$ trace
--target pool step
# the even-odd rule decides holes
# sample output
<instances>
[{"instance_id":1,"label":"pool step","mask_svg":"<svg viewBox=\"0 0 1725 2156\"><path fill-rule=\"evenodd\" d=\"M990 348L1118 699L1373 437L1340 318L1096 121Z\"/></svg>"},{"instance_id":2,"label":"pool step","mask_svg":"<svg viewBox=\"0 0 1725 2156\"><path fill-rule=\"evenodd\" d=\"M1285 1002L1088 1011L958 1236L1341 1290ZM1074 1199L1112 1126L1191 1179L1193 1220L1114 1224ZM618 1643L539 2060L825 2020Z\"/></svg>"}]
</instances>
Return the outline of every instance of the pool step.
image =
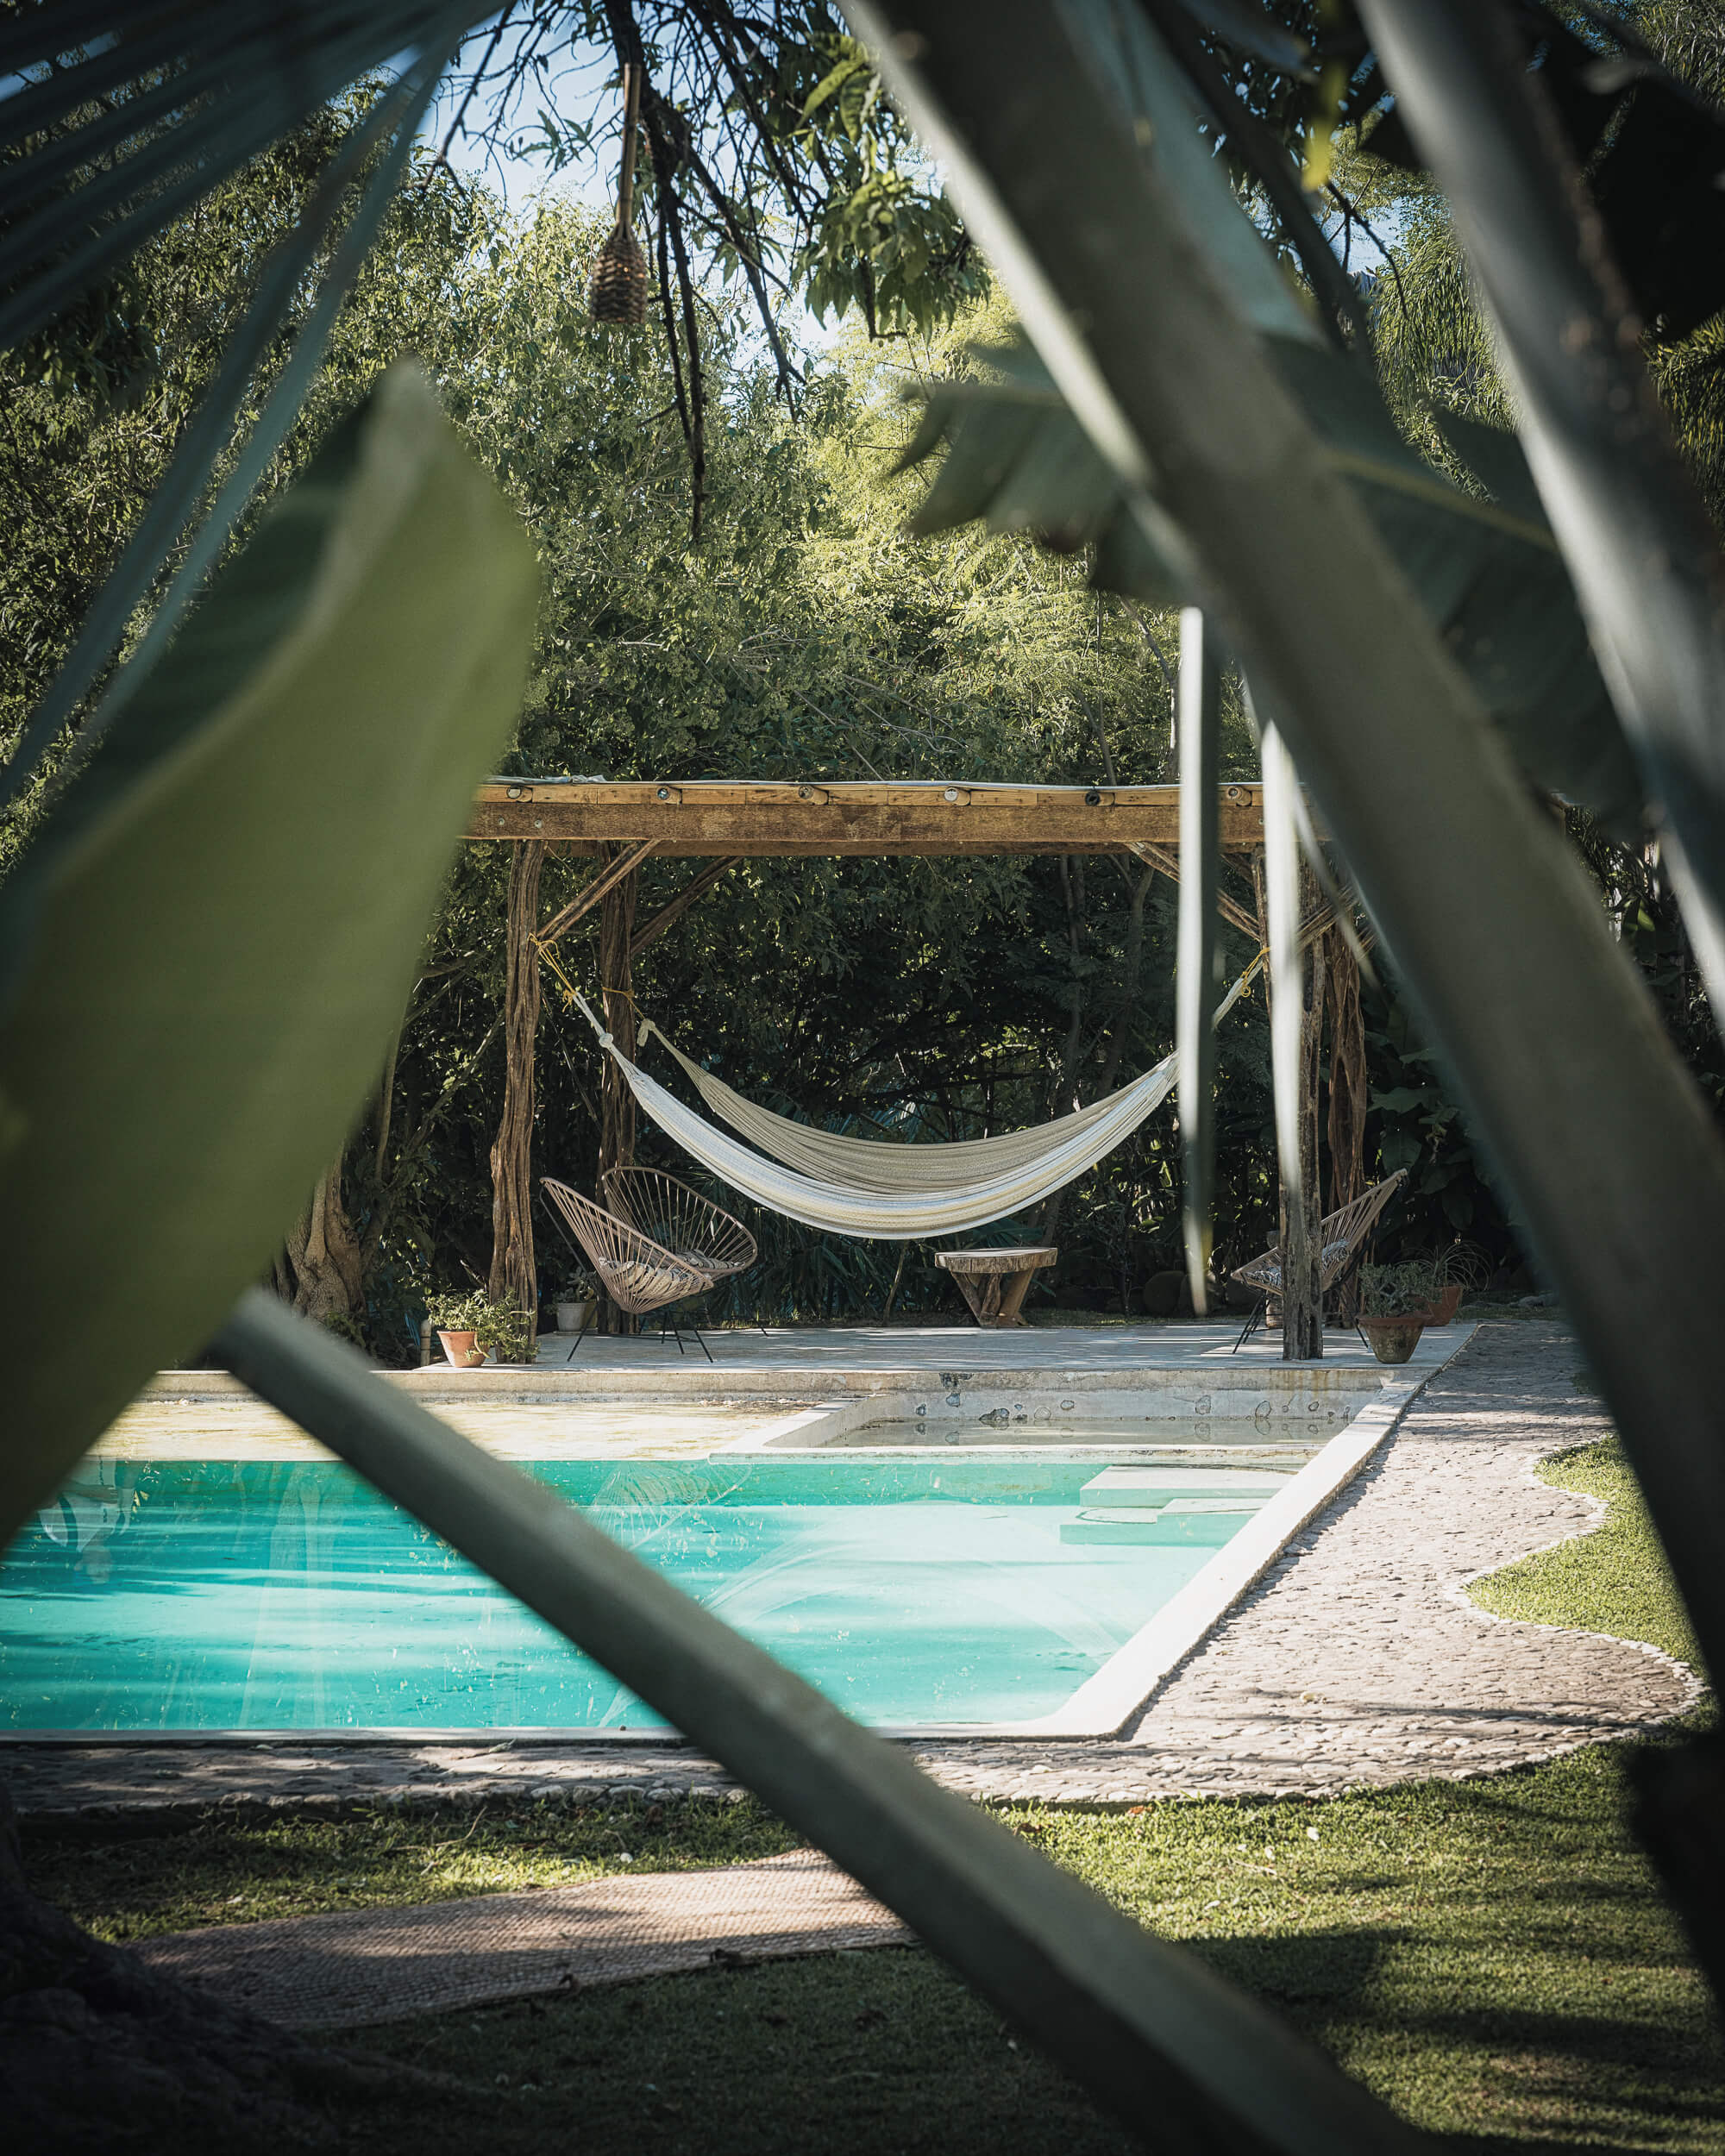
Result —
<instances>
[{"instance_id":1,"label":"pool step","mask_svg":"<svg viewBox=\"0 0 1725 2156\"><path fill-rule=\"evenodd\" d=\"M1063 1544L1132 1544L1174 1545L1186 1539L1188 1532L1203 1519L1224 1514L1243 1519L1260 1509L1257 1500L1176 1500L1161 1509L1138 1508L1113 1512L1095 1511L1060 1526L1059 1540Z\"/></svg>"},{"instance_id":2,"label":"pool step","mask_svg":"<svg viewBox=\"0 0 1725 2156\"><path fill-rule=\"evenodd\" d=\"M1106 1468L1081 1488L1080 1501L1088 1506L1162 1508L1176 1499L1205 1497L1264 1501L1293 1480L1292 1474L1220 1468L1125 1466Z\"/></svg>"}]
</instances>

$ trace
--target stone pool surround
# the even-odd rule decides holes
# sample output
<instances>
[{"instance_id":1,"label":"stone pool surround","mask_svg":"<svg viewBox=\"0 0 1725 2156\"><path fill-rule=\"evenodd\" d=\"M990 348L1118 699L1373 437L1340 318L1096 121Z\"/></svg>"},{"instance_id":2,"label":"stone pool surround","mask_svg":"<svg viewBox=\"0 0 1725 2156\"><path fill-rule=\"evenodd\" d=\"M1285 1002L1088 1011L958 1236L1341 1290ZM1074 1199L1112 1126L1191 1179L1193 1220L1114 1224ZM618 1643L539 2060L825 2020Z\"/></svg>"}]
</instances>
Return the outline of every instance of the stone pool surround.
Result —
<instances>
[{"instance_id":1,"label":"stone pool surround","mask_svg":"<svg viewBox=\"0 0 1725 2156\"><path fill-rule=\"evenodd\" d=\"M1129 1463L1166 1445L1204 1445L1212 1417L1238 1432L1249 1422L1266 1444L1326 1442L1207 1564L1051 1714L1025 1721L932 1721L880 1729L886 1737L999 1740L1114 1737L1293 1536L1360 1470L1431 1374L1465 1344L1471 1326L1435 1333L1419 1364L1389 1369L1358 1355L1308 1366L1217 1353L1232 1337L1226 1327L1181 1328L1153 1362L1140 1334L1132 1360L1110 1354L1101 1370L1076 1367L1093 1334L1043 1335L1044 1360L1031 1368L939 1368L953 1359L946 1340L912 1334L922 1354L906 1356L898 1338L871 1327L835 1331L837 1357L824 1354L807 1376L864 1378L869 1389L766 1420L713 1449L713 1457L742 1452L812 1461L836 1438L885 1417L927 1428L929 1448L893 1448L897 1459L983 1460L998 1468L1035 1457ZM434 1367L409 1373L378 1373L380 1379L453 1408L489 1407L504 1426L565 1404L590 1416L606 1395L639 1417L644 1395L616 1367L575 1385L545 1367L472 1372ZM417 1742L472 1742L469 1728L352 1730L33 1731L0 1743ZM163 1373L139 1405L165 1409L240 1407L248 1397L228 1373ZM489 1739L594 1746L662 1745L661 1731L504 1728L486 1732ZM249 1456L260 1443L241 1433L211 1440L207 1413L185 1433L186 1457ZM1062 1444L1061 1425L1068 1417L1140 1426L1138 1442ZM556 1457L556 1443L470 1427L477 1441L511 1457ZM1021 1445L943 1443L938 1432L981 1420L1025 1435ZM169 1432L129 1439L117 1428L111 1445L135 1457L171 1457L180 1449ZM259 1457L323 1456L323 1448L289 1432L264 1439ZM674 1403L649 1366L647 1398ZM681 1420L699 1420L681 1394L674 1401ZM719 1409L735 1413L727 1370ZM1329 1436L1338 1413L1350 1419Z\"/></svg>"},{"instance_id":2,"label":"stone pool surround","mask_svg":"<svg viewBox=\"0 0 1725 2156\"><path fill-rule=\"evenodd\" d=\"M1491 1618L1466 1598L1469 1580L1598 1524L1598 1504L1535 1479L1540 1458L1608 1433L1600 1403L1574 1388L1579 1351L1561 1325L1516 1320L1480 1327L1450 1367L1433 1373L1385 1441L1159 1684L1115 1739L983 1736L906 1740L934 1777L978 1799L1125 1805L1164 1796L1320 1796L1351 1788L1491 1772L1646 1730L1693 1705L1701 1688L1694 1672L1638 1644ZM293 1732L274 1740L16 1739L5 1745L3 1774L26 1813L176 1816L217 1805L265 1808L560 1797L578 1801L731 1792L722 1771L684 1745L486 1739L332 1741Z\"/></svg>"}]
</instances>

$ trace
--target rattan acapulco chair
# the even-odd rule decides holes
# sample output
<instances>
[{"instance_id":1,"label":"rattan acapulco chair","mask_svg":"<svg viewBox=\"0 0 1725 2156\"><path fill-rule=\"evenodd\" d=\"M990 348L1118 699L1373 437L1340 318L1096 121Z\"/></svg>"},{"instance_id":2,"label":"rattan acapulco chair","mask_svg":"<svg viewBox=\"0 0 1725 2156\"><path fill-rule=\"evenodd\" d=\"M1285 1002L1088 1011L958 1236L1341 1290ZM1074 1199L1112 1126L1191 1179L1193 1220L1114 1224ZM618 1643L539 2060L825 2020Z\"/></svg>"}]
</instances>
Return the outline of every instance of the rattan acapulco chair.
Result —
<instances>
[{"instance_id":1,"label":"rattan acapulco chair","mask_svg":"<svg viewBox=\"0 0 1725 2156\"><path fill-rule=\"evenodd\" d=\"M757 1261L757 1240L742 1222L681 1180L657 1169L631 1165L607 1170L601 1179L602 1193L612 1213L719 1281L745 1271Z\"/></svg>"},{"instance_id":2,"label":"rattan acapulco chair","mask_svg":"<svg viewBox=\"0 0 1725 2156\"><path fill-rule=\"evenodd\" d=\"M1361 1253L1368 1235L1406 1175L1398 1170L1320 1222L1320 1293L1322 1297L1344 1279ZM1258 1292L1264 1299L1255 1306L1233 1349L1236 1353L1262 1322L1269 1300L1282 1293L1283 1253L1279 1244L1233 1271L1229 1277Z\"/></svg>"},{"instance_id":3,"label":"rattan acapulco chair","mask_svg":"<svg viewBox=\"0 0 1725 2156\"><path fill-rule=\"evenodd\" d=\"M669 1331L684 1353L681 1332L673 1322L662 1322L662 1313L675 1303L707 1292L714 1283L715 1275L693 1258L668 1247L562 1182L545 1176L541 1187L560 1224L588 1259L613 1302L622 1310L635 1315L662 1312L662 1334ZM572 1362L589 1327L585 1323L566 1359ZM713 1360L697 1327L690 1329L710 1363Z\"/></svg>"}]
</instances>

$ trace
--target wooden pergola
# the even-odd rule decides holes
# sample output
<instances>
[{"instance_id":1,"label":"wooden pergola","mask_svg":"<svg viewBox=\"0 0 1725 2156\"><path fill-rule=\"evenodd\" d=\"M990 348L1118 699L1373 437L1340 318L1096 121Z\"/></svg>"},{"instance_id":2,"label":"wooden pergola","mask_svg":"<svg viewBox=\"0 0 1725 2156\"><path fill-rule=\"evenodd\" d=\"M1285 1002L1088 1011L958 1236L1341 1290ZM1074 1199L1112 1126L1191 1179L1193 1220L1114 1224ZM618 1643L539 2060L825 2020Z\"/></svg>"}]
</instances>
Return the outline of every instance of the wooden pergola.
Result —
<instances>
[{"instance_id":1,"label":"wooden pergola","mask_svg":"<svg viewBox=\"0 0 1725 2156\"><path fill-rule=\"evenodd\" d=\"M1179 838L1179 788L1172 786L1132 787L1038 787L948 782L630 781L493 780L479 792L467 833L469 838L547 842L568 853L597 854L605 846L641 845L662 856L909 856L1105 853L1147 846L1173 852ZM1262 792L1256 785L1230 784L1220 791L1222 850L1247 855L1263 843Z\"/></svg>"},{"instance_id":2,"label":"wooden pergola","mask_svg":"<svg viewBox=\"0 0 1725 2156\"><path fill-rule=\"evenodd\" d=\"M465 837L512 845L508 902L505 1105L492 1155L494 1241L491 1293L530 1298L536 1283L530 1169L542 951L599 909L599 968L606 1025L626 1054L634 1054L633 962L737 862L746 857L872 857L1126 854L1178 881L1179 787L1058 787L949 781L622 780L498 778L479 789ZM1222 853L1254 863L1253 889L1261 894L1262 789L1242 782L1220 788L1218 820ZM629 1162L634 1148L634 1099L607 1057L602 1079L599 1172ZM1350 1077L1339 1127L1337 1086L1333 1082L1330 1121L1333 1158L1358 1164L1364 1109L1363 1036L1356 1056L1337 1053L1333 1066ZM643 924L636 920L639 870L648 859L697 859L704 865ZM546 853L592 858L594 870L577 895L549 918L540 919L539 883ZM1263 940L1262 897L1251 907L1222 893L1218 907L1242 933ZM1351 1011L1351 1032L1358 1031L1358 981L1336 987L1338 1043ZM1315 1025L1310 1056L1301 1058L1306 1103L1315 1133L1318 1062Z\"/></svg>"}]
</instances>

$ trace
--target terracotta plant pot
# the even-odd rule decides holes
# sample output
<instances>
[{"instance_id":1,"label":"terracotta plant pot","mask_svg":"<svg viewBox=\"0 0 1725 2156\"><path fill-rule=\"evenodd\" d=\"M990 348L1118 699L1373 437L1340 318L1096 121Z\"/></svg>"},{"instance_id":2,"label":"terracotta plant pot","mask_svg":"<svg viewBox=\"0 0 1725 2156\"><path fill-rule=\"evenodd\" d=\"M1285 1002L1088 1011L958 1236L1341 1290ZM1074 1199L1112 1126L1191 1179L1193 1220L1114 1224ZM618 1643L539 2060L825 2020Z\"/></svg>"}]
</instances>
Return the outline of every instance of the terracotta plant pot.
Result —
<instances>
[{"instance_id":1,"label":"terracotta plant pot","mask_svg":"<svg viewBox=\"0 0 1725 2156\"><path fill-rule=\"evenodd\" d=\"M1408 1322L1418 1321L1427 1326L1445 1326L1452 1323L1457 1313L1464 1292L1461 1282L1450 1282L1445 1288L1438 1301L1418 1311L1405 1313Z\"/></svg>"},{"instance_id":2,"label":"terracotta plant pot","mask_svg":"<svg viewBox=\"0 0 1725 2156\"><path fill-rule=\"evenodd\" d=\"M1389 1315L1362 1316L1357 1322L1371 1345L1374 1357L1382 1363L1392 1365L1404 1364L1410 1359L1427 1321L1422 1313L1397 1313Z\"/></svg>"},{"instance_id":3,"label":"terracotta plant pot","mask_svg":"<svg viewBox=\"0 0 1725 2156\"><path fill-rule=\"evenodd\" d=\"M459 1369L477 1368L486 1361L486 1351L477 1344L475 1333L471 1331L443 1331L439 1329L437 1336L449 1363Z\"/></svg>"}]
</instances>

